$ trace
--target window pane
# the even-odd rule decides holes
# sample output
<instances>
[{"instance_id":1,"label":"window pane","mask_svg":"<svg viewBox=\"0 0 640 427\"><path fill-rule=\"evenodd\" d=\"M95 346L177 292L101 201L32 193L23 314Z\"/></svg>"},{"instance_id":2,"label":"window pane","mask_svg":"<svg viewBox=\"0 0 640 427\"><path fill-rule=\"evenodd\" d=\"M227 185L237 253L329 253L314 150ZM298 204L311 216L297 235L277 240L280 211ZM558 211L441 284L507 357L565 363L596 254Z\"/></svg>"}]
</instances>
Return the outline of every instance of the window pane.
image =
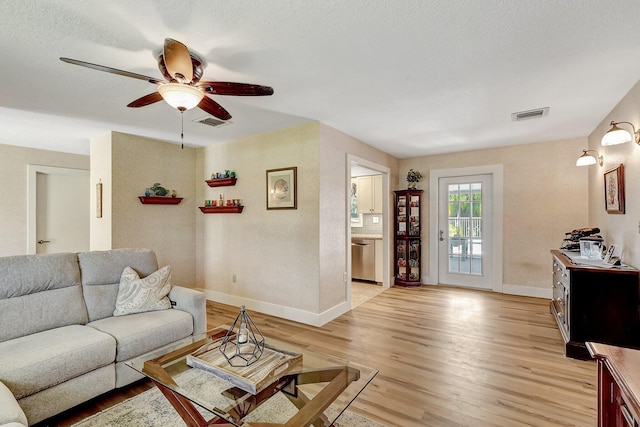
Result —
<instances>
[{"instance_id":1,"label":"window pane","mask_svg":"<svg viewBox=\"0 0 640 427\"><path fill-rule=\"evenodd\" d=\"M480 275L482 274L482 259L479 257L475 257L475 256L471 258L471 274L475 274Z\"/></svg>"}]
</instances>

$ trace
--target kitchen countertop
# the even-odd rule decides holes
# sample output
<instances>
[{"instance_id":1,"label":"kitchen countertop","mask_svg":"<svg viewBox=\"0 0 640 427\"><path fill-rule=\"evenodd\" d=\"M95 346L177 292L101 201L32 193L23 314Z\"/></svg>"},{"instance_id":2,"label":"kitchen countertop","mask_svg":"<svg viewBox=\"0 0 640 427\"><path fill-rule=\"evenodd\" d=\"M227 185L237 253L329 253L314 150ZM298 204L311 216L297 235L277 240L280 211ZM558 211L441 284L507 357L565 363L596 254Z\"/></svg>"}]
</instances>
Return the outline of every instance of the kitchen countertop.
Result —
<instances>
[{"instance_id":1,"label":"kitchen countertop","mask_svg":"<svg viewBox=\"0 0 640 427\"><path fill-rule=\"evenodd\" d=\"M383 236L382 235L368 234L352 234L351 238L356 238L373 239L377 239L382 240Z\"/></svg>"}]
</instances>

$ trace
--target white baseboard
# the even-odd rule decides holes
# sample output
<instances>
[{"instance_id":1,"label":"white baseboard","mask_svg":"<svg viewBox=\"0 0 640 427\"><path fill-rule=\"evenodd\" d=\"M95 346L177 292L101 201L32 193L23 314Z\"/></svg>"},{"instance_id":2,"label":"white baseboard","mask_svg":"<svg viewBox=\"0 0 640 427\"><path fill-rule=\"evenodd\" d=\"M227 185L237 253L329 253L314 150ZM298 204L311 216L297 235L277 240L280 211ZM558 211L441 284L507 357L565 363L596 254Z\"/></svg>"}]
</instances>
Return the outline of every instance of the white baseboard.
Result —
<instances>
[{"instance_id":1,"label":"white baseboard","mask_svg":"<svg viewBox=\"0 0 640 427\"><path fill-rule=\"evenodd\" d=\"M321 313L315 313L290 307L280 305L219 292L205 289L201 289L206 295L207 299L225 304L239 307L243 305L247 309L313 326L320 327L350 310L350 305L346 302L341 303Z\"/></svg>"},{"instance_id":2,"label":"white baseboard","mask_svg":"<svg viewBox=\"0 0 640 427\"><path fill-rule=\"evenodd\" d=\"M526 286L516 285L503 284L501 293L515 295L533 297L548 299L552 298L552 288L542 288ZM423 279L422 284L431 286L435 286L438 284L432 283L429 279L427 275Z\"/></svg>"},{"instance_id":3,"label":"white baseboard","mask_svg":"<svg viewBox=\"0 0 640 427\"><path fill-rule=\"evenodd\" d=\"M514 285L503 284L503 292L501 293L516 295L548 299L552 298L552 288L543 288L526 286Z\"/></svg>"}]
</instances>

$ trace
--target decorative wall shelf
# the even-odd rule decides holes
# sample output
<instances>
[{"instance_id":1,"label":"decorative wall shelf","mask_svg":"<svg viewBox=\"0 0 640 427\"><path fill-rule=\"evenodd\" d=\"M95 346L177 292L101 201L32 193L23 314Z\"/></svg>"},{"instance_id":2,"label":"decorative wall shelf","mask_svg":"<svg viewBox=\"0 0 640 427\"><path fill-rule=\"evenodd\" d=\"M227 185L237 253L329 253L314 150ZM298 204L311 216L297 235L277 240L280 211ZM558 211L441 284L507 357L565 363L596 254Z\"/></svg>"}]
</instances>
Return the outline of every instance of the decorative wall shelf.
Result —
<instances>
[{"instance_id":1,"label":"decorative wall shelf","mask_svg":"<svg viewBox=\"0 0 640 427\"><path fill-rule=\"evenodd\" d=\"M229 213L242 213L244 206L225 206L221 207L217 206L202 206L198 208L205 214Z\"/></svg>"},{"instance_id":2,"label":"decorative wall shelf","mask_svg":"<svg viewBox=\"0 0 640 427\"><path fill-rule=\"evenodd\" d=\"M228 177L230 178L218 178L204 181L211 187L231 186L235 186L237 179L238 178L234 178Z\"/></svg>"},{"instance_id":3,"label":"decorative wall shelf","mask_svg":"<svg viewBox=\"0 0 640 427\"><path fill-rule=\"evenodd\" d=\"M176 205L180 203L183 199L178 197L171 197L149 196L138 196L138 197L142 204L161 204Z\"/></svg>"}]
</instances>

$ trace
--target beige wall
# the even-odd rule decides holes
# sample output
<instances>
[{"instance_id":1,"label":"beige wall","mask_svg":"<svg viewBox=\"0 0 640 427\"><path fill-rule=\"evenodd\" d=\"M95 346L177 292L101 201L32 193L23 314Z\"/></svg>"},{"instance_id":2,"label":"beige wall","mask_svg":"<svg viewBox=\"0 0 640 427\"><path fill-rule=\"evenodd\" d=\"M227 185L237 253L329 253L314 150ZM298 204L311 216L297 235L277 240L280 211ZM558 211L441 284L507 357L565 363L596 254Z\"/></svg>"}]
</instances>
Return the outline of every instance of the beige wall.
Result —
<instances>
[{"instance_id":1,"label":"beige wall","mask_svg":"<svg viewBox=\"0 0 640 427\"><path fill-rule=\"evenodd\" d=\"M244 304L249 308L311 324L321 324L349 309L346 305L346 287L343 277L346 267L346 154L350 152L393 167L391 157L319 123L312 123L227 143L212 145L198 151L198 173L201 184L197 184L199 204L205 199L217 199L222 192L225 198L242 198L246 207L241 215L199 215L197 221L198 284L206 289L210 298L236 305ZM294 210L266 210L266 170L291 166L298 167L298 208ZM237 186L209 188L204 182L213 171L234 170L238 177Z\"/></svg>"},{"instance_id":2,"label":"beige wall","mask_svg":"<svg viewBox=\"0 0 640 427\"><path fill-rule=\"evenodd\" d=\"M154 250L157 256L159 265L172 265L172 283L190 287L195 286L195 228L196 208L195 189L196 149L187 147L182 149L177 145L138 136L113 132L109 135L92 140L91 147L92 164L91 177L92 184L101 179L103 183L103 219L92 219L92 249L144 247ZM184 198L179 205L143 205L137 197L143 195L146 188L152 186L156 181L169 190L176 190L179 197Z\"/></svg>"},{"instance_id":3,"label":"beige wall","mask_svg":"<svg viewBox=\"0 0 640 427\"><path fill-rule=\"evenodd\" d=\"M28 215L27 166L31 164L35 165L59 167L78 169L89 169L89 156L71 154L0 144L0 198L1 202L0 215L0 256L18 255L27 254L27 237Z\"/></svg>"},{"instance_id":4,"label":"beige wall","mask_svg":"<svg viewBox=\"0 0 640 427\"><path fill-rule=\"evenodd\" d=\"M318 312L319 272L318 231L319 227L318 142L318 124L314 123L230 142L212 145L198 151L199 176L197 182L197 197L200 207L205 199L218 199L221 193L225 199L241 198L245 207L241 214L198 214L197 229L198 284L210 292L211 298L236 304L240 302L251 308L289 317ZM297 210L266 210L266 170L297 166ZM238 180L236 186L210 188L204 181L210 178L211 173L227 169L236 172ZM233 274L237 280L233 284Z\"/></svg>"},{"instance_id":5,"label":"beige wall","mask_svg":"<svg viewBox=\"0 0 640 427\"><path fill-rule=\"evenodd\" d=\"M420 171L423 177L418 187L424 190L425 201L429 201L429 170L459 168L498 164L503 165L504 180L503 197L503 283L505 292L514 292L539 296L550 296L551 282L551 264L549 250L560 247L565 233L575 228L590 226L587 211L588 201L587 169L575 167L575 161L587 143L585 138L499 148L400 160L397 188L406 188L405 175L410 168ZM428 270L429 254L428 240L437 236L429 236L428 221L424 221L423 234L424 239L422 259L423 277L432 275ZM423 213L430 221L428 206L423 202Z\"/></svg>"},{"instance_id":6,"label":"beige wall","mask_svg":"<svg viewBox=\"0 0 640 427\"><path fill-rule=\"evenodd\" d=\"M390 172L389 182L394 182L397 178L397 159L337 130L325 125L320 125L320 231L320 312L327 310L346 300L345 287L343 279L346 270L347 246L352 242L347 237L347 191L351 179L346 176L348 154L367 160L381 166L389 168Z\"/></svg>"},{"instance_id":7,"label":"beige wall","mask_svg":"<svg viewBox=\"0 0 640 427\"><path fill-rule=\"evenodd\" d=\"M91 199L92 201L90 209L90 250L107 250L112 248L112 191L113 187L112 172L112 146L111 141L112 135L111 132L91 139L90 146L90 162L91 166L90 181L90 187L92 194ZM102 215L99 219L96 215L97 206L96 197L96 184L102 183Z\"/></svg>"},{"instance_id":8,"label":"beige wall","mask_svg":"<svg viewBox=\"0 0 640 427\"><path fill-rule=\"evenodd\" d=\"M610 127L610 121L627 121L633 123L637 130L640 125L640 81L629 92L611 112L602 121L589 136L589 148L597 151L605 158L603 167L589 165L589 217L591 225L599 227L604 238L607 246L612 244L618 247L617 253L623 248L623 261L640 269L640 241L638 234L640 230L640 195L637 190L640 182L640 146L634 143L605 147L601 146L600 142L603 135ZM603 173L620 165L624 164L626 209L626 214L608 214L605 209ZM631 132L631 127L627 125L619 126Z\"/></svg>"}]
</instances>

